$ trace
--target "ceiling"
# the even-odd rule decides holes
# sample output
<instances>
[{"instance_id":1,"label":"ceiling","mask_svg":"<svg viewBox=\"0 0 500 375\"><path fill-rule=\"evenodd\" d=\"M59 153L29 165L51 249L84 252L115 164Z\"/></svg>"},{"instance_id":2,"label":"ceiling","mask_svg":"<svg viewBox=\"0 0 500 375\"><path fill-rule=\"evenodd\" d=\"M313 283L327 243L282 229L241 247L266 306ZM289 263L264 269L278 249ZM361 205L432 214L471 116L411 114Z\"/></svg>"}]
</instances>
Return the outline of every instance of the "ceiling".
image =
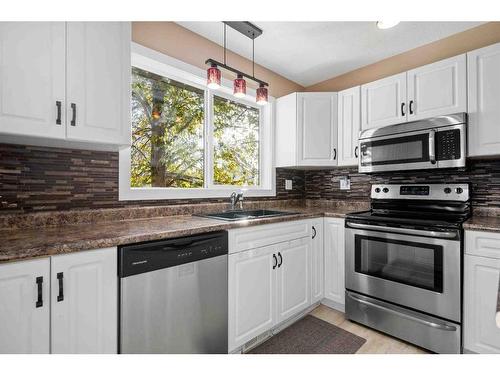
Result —
<instances>
[{"instance_id":1,"label":"ceiling","mask_svg":"<svg viewBox=\"0 0 500 375\"><path fill-rule=\"evenodd\" d=\"M479 25L482 22L402 22L391 29L381 30L377 28L375 22L252 22L263 29L263 34L255 40L255 62L305 87L342 74L372 63ZM177 22L178 24L223 46L223 24L219 22ZM251 59L252 55L252 41L228 26L227 31L227 49ZM220 60L220 56L206 56L214 58Z\"/></svg>"}]
</instances>

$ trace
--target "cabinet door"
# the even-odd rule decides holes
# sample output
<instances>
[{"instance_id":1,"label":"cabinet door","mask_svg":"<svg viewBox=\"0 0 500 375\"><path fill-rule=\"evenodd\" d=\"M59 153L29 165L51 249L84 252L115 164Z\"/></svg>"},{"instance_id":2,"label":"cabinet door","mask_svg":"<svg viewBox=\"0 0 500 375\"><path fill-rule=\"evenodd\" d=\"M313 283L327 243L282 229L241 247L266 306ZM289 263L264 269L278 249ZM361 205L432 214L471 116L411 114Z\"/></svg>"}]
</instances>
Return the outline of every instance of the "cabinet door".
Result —
<instances>
[{"instance_id":1,"label":"cabinet door","mask_svg":"<svg viewBox=\"0 0 500 375\"><path fill-rule=\"evenodd\" d=\"M406 73L402 73L375 81L361 86L361 127L363 130L376 127L406 122L407 116L406 96L407 92L406 81Z\"/></svg>"},{"instance_id":2,"label":"cabinet door","mask_svg":"<svg viewBox=\"0 0 500 375\"><path fill-rule=\"evenodd\" d=\"M324 267L323 244L323 218L312 219L312 227L311 264L311 304L319 301L323 298L324 292L323 286L324 282Z\"/></svg>"},{"instance_id":3,"label":"cabinet door","mask_svg":"<svg viewBox=\"0 0 500 375\"><path fill-rule=\"evenodd\" d=\"M461 112L467 112L466 62L466 55L464 54L414 69L407 72L408 94L408 121L413 121L436 116L445 115Z\"/></svg>"},{"instance_id":4,"label":"cabinet door","mask_svg":"<svg viewBox=\"0 0 500 375\"><path fill-rule=\"evenodd\" d=\"M274 322L277 258L273 257L276 248L269 246L229 255L228 266L228 337L229 351L232 351L274 326Z\"/></svg>"},{"instance_id":5,"label":"cabinet door","mask_svg":"<svg viewBox=\"0 0 500 375\"><path fill-rule=\"evenodd\" d=\"M67 27L67 134L69 139L92 142L129 145L131 140L130 129L131 56L130 51L131 37L130 22L68 22Z\"/></svg>"},{"instance_id":6,"label":"cabinet door","mask_svg":"<svg viewBox=\"0 0 500 375\"><path fill-rule=\"evenodd\" d=\"M117 248L108 248L91 251L86 251L70 254L51 257L51 353L117 353L117 306L118 302L117 289Z\"/></svg>"},{"instance_id":7,"label":"cabinet door","mask_svg":"<svg viewBox=\"0 0 500 375\"><path fill-rule=\"evenodd\" d=\"M358 164L358 157L359 153L358 146L358 140L360 129L361 113L360 100L361 90L360 85L340 92L338 94L338 132L339 152L338 165L343 166L354 166Z\"/></svg>"},{"instance_id":8,"label":"cabinet door","mask_svg":"<svg viewBox=\"0 0 500 375\"><path fill-rule=\"evenodd\" d=\"M468 53L468 112L469 116L468 131L468 150L469 156L500 155L500 132L498 127L498 123L500 116L500 43L480 49Z\"/></svg>"},{"instance_id":9,"label":"cabinet door","mask_svg":"<svg viewBox=\"0 0 500 375\"><path fill-rule=\"evenodd\" d=\"M43 259L4 264L0 264L0 353L17 353L21 354L36 353L49 354L50 302L49 294L50 272L50 261L48 257Z\"/></svg>"},{"instance_id":10,"label":"cabinet door","mask_svg":"<svg viewBox=\"0 0 500 375\"><path fill-rule=\"evenodd\" d=\"M496 259L467 255L465 256L464 295L464 347L471 351L479 353L500 353L500 328L496 324L497 301L499 290L500 266L500 259Z\"/></svg>"},{"instance_id":11,"label":"cabinet door","mask_svg":"<svg viewBox=\"0 0 500 375\"><path fill-rule=\"evenodd\" d=\"M298 155L298 165L303 166L333 166L337 165L338 152L337 139L337 93L298 93L297 98L298 140L297 139Z\"/></svg>"},{"instance_id":12,"label":"cabinet door","mask_svg":"<svg viewBox=\"0 0 500 375\"><path fill-rule=\"evenodd\" d=\"M310 238L306 237L285 243L279 245L278 249L277 296L277 324L295 315L310 306L311 299L310 294L311 290L310 285L310 262L311 242Z\"/></svg>"},{"instance_id":13,"label":"cabinet door","mask_svg":"<svg viewBox=\"0 0 500 375\"><path fill-rule=\"evenodd\" d=\"M324 245L325 282L324 286L325 290L324 293L326 298L340 306L344 306L344 251L344 219L328 218L324 218L324 234L325 238Z\"/></svg>"},{"instance_id":14,"label":"cabinet door","mask_svg":"<svg viewBox=\"0 0 500 375\"><path fill-rule=\"evenodd\" d=\"M65 96L65 22L0 22L0 132L5 133L38 137L65 138L64 100ZM57 124L58 101L61 107L61 122Z\"/></svg>"}]
</instances>

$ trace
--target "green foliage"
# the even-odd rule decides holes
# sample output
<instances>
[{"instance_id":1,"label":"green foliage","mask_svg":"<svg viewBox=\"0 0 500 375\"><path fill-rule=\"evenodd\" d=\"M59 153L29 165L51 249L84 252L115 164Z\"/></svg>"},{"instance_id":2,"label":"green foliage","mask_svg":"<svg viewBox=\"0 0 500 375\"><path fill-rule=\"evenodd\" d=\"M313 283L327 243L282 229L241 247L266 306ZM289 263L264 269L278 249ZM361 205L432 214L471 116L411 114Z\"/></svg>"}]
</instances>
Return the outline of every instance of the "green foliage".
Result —
<instances>
[{"instance_id":1,"label":"green foliage","mask_svg":"<svg viewBox=\"0 0 500 375\"><path fill-rule=\"evenodd\" d=\"M134 67L132 77L132 137L131 160L131 187L166 187L191 188L204 186L204 119L205 115L204 91L142 70ZM214 96L213 116L214 162L214 183L228 185L259 185L259 110L218 97Z\"/></svg>"}]
</instances>

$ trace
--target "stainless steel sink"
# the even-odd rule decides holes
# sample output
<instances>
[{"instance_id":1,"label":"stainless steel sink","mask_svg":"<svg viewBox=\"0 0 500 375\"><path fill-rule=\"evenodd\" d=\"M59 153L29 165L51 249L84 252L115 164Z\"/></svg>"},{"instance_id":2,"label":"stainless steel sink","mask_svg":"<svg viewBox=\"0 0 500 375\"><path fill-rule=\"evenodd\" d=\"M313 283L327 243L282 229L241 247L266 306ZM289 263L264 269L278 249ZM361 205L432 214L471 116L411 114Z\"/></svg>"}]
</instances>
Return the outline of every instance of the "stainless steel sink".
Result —
<instances>
[{"instance_id":1,"label":"stainless steel sink","mask_svg":"<svg viewBox=\"0 0 500 375\"><path fill-rule=\"evenodd\" d=\"M201 214L194 215L198 216L217 219L226 221L230 221L247 220L272 217L291 215L296 214L293 212L289 212L261 209L256 210L238 210L221 212L217 213Z\"/></svg>"}]
</instances>

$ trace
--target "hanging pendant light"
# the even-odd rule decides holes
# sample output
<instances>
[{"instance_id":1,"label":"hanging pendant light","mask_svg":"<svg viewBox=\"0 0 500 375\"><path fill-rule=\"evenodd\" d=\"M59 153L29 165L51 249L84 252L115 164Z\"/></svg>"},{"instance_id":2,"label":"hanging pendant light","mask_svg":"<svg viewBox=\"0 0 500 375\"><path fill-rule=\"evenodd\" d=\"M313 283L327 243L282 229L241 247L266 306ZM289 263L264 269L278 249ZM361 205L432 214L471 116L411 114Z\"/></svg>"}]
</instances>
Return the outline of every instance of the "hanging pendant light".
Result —
<instances>
[{"instance_id":1,"label":"hanging pendant light","mask_svg":"<svg viewBox=\"0 0 500 375\"><path fill-rule=\"evenodd\" d=\"M224 22L223 37L223 63L212 59L207 59L204 63L211 66L207 70L207 86L212 89L217 89L221 87L221 69L235 73L237 76L233 83L233 93L236 98L242 98L246 96L246 79L260 84L256 91L256 102L259 104L266 104L268 101L268 83L261 80L255 77L255 39L262 34L262 30L249 22L245 21L236 21L234 22ZM252 75L248 74L226 64L226 26L229 26L252 40Z\"/></svg>"},{"instance_id":2,"label":"hanging pendant light","mask_svg":"<svg viewBox=\"0 0 500 375\"><path fill-rule=\"evenodd\" d=\"M212 89L216 89L220 88L221 82L221 71L218 69L216 64L211 64L211 67L207 69L207 84L208 88Z\"/></svg>"},{"instance_id":3,"label":"hanging pendant light","mask_svg":"<svg viewBox=\"0 0 500 375\"><path fill-rule=\"evenodd\" d=\"M238 74L236 79L234 81L233 88L233 92L234 96L238 98L242 98L246 96L246 82L244 78L243 80L243 75L239 74Z\"/></svg>"},{"instance_id":4,"label":"hanging pendant light","mask_svg":"<svg viewBox=\"0 0 500 375\"><path fill-rule=\"evenodd\" d=\"M263 84L261 83L257 89L256 92L256 100L257 104L264 105L268 103L268 91L267 87Z\"/></svg>"}]
</instances>

